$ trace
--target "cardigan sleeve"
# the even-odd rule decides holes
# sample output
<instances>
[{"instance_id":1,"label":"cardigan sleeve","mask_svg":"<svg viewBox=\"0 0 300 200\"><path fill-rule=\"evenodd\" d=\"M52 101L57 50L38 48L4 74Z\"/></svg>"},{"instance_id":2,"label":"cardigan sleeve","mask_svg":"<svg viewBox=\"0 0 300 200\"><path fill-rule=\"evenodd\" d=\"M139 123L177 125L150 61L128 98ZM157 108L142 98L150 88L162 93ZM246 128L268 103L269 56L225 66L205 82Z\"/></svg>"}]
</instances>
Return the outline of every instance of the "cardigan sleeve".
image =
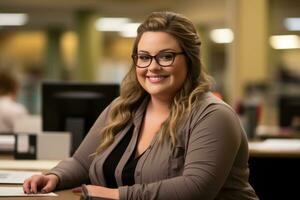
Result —
<instances>
[{"instance_id":1,"label":"cardigan sleeve","mask_svg":"<svg viewBox=\"0 0 300 200\"><path fill-rule=\"evenodd\" d=\"M193 117L189 134L189 140L184 165L183 175L176 177L162 180L157 182L145 184L136 184L132 186L125 186L119 187L120 199L125 200L134 200L141 199L145 200L152 199L175 199L190 200L197 199L206 200L215 198L226 180L232 167L241 143L242 130L236 114L232 110L226 106L221 104L211 104L202 113L196 113Z\"/></svg>"},{"instance_id":2,"label":"cardigan sleeve","mask_svg":"<svg viewBox=\"0 0 300 200\"><path fill-rule=\"evenodd\" d=\"M45 174L56 174L59 178L59 183L56 189L61 189L73 187L78 186L89 181L89 168L94 157L90 155L95 153L96 149L100 143L100 136L101 130L105 125L110 106L108 106L100 115L76 151L72 157L62 161L55 167Z\"/></svg>"}]
</instances>

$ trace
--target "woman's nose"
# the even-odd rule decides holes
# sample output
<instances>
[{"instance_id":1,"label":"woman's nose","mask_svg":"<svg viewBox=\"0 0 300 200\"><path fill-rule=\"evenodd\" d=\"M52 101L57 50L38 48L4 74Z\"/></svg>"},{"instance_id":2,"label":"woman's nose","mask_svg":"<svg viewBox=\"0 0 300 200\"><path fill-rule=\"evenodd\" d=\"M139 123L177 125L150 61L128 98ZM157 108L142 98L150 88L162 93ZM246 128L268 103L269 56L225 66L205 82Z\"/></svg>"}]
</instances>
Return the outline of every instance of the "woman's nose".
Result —
<instances>
[{"instance_id":1,"label":"woman's nose","mask_svg":"<svg viewBox=\"0 0 300 200\"><path fill-rule=\"evenodd\" d=\"M148 70L151 71L157 70L161 70L162 68L157 62L153 57L153 59L151 63L148 67Z\"/></svg>"}]
</instances>

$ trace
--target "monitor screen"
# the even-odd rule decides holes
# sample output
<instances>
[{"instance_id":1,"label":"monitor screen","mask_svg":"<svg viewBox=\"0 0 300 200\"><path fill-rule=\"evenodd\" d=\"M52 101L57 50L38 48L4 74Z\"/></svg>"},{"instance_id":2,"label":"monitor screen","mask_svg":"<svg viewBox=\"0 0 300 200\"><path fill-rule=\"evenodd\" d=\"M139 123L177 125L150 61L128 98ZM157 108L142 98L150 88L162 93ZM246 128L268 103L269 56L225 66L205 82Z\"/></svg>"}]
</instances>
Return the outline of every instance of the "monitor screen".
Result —
<instances>
[{"instance_id":1,"label":"monitor screen","mask_svg":"<svg viewBox=\"0 0 300 200\"><path fill-rule=\"evenodd\" d=\"M80 82L44 82L42 85L42 127L43 131L69 131L72 135L71 155L73 154L99 115L119 94L119 85L117 84L84 83Z\"/></svg>"},{"instance_id":2,"label":"monitor screen","mask_svg":"<svg viewBox=\"0 0 300 200\"><path fill-rule=\"evenodd\" d=\"M296 96L290 95L281 95L279 98L279 125L282 127L297 129L299 129L300 127L300 95L294 95Z\"/></svg>"}]
</instances>

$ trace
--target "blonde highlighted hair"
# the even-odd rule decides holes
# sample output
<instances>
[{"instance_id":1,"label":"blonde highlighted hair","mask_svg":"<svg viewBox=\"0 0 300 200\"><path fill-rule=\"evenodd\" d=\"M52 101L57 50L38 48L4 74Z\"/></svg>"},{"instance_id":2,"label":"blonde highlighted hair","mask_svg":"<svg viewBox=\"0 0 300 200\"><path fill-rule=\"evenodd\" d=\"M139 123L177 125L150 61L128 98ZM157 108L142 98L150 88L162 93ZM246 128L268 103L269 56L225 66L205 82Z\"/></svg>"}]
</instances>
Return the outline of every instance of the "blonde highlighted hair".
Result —
<instances>
[{"instance_id":1,"label":"blonde highlighted hair","mask_svg":"<svg viewBox=\"0 0 300 200\"><path fill-rule=\"evenodd\" d=\"M187 77L182 87L175 96L172 103L170 114L166 121L162 124L160 132L160 140L163 141L167 139L170 139L173 146L175 145L177 140L176 135L177 124L184 119L186 113L192 109L195 104L204 93L210 90L211 80L210 76L207 75L200 60L200 39L194 26L190 20L179 14L171 12L153 12L138 28L137 33L138 33L133 46L132 54L136 54L138 50L138 44L143 33L150 31L163 32L167 33L175 37L185 55L188 69ZM112 144L115 135L134 119L136 109L144 99L148 95L138 82L136 75L136 66L132 64L131 68L125 77L121 85L119 98L115 100L111 107L108 122L102 132L102 139L100 144L95 153L100 153Z\"/></svg>"}]
</instances>

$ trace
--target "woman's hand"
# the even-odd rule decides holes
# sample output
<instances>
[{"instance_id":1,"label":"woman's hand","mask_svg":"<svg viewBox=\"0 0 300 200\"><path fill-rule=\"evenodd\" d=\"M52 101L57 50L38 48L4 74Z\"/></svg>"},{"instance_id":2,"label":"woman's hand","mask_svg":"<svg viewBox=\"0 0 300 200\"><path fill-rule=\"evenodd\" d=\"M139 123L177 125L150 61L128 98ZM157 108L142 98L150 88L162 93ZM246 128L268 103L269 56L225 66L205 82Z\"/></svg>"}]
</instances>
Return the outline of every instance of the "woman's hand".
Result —
<instances>
[{"instance_id":1,"label":"woman's hand","mask_svg":"<svg viewBox=\"0 0 300 200\"><path fill-rule=\"evenodd\" d=\"M50 175L34 175L24 181L23 186L24 193L36 193L40 190L43 193L47 193L53 191L56 187L59 181L59 179L56 175L52 174L48 174Z\"/></svg>"},{"instance_id":2,"label":"woman's hand","mask_svg":"<svg viewBox=\"0 0 300 200\"><path fill-rule=\"evenodd\" d=\"M93 185L84 185L85 189L86 189L89 196L92 197L98 197L108 199L114 199L118 200L119 198L119 193L118 189L107 188L105 187Z\"/></svg>"}]
</instances>

